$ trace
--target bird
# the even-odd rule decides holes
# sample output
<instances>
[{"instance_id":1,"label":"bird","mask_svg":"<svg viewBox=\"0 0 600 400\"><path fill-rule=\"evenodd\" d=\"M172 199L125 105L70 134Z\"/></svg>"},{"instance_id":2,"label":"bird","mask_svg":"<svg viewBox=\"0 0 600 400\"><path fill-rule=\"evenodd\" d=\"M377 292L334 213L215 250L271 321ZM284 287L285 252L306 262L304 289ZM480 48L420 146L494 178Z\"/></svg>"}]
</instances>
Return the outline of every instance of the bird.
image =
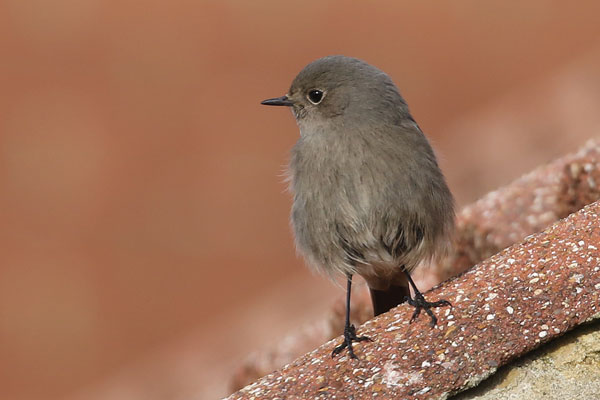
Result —
<instances>
[{"instance_id":1,"label":"bird","mask_svg":"<svg viewBox=\"0 0 600 400\"><path fill-rule=\"evenodd\" d=\"M346 307L343 342L332 350L332 358L347 348L351 359L357 358L353 346L355 342L372 341L368 336L359 336L354 325L350 323L350 301L353 276L360 275L369 286L375 317L406 301L414 307L411 322L424 310L429 316L431 327L438 321L431 308L452 305L446 300L428 302L415 284L410 274L418 265L445 254L450 246L454 225L454 201L430 143L412 116L406 102L389 76L381 70L359 59L335 54L315 60L301 70L285 95L261 101L262 105L290 107L301 134L291 151L288 173L293 200L291 220L297 250L312 268L334 279L340 275L346 278Z\"/></svg>"}]
</instances>

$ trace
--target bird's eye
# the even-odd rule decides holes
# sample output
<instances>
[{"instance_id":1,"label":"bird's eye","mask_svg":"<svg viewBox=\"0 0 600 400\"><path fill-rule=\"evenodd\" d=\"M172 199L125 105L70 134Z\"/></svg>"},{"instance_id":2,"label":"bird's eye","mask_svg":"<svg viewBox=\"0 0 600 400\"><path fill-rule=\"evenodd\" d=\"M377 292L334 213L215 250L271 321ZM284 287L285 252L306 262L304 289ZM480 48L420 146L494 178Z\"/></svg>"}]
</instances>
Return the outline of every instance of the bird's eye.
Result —
<instances>
[{"instance_id":1,"label":"bird's eye","mask_svg":"<svg viewBox=\"0 0 600 400\"><path fill-rule=\"evenodd\" d=\"M324 95L323 91L316 89L314 89L309 91L307 96L310 102L314 104L319 104L322 100Z\"/></svg>"}]
</instances>

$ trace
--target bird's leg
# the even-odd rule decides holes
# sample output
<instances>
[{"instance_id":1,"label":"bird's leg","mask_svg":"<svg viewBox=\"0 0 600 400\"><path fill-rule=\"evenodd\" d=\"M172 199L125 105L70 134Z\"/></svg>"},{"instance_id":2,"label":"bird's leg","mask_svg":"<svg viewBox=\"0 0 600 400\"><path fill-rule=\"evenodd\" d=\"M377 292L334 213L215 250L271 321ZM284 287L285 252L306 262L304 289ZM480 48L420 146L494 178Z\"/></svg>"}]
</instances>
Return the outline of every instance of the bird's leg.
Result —
<instances>
[{"instance_id":1,"label":"bird's leg","mask_svg":"<svg viewBox=\"0 0 600 400\"><path fill-rule=\"evenodd\" d=\"M332 352L332 357L333 357L340 353L343 349L347 347L349 354L351 358L358 359L353 350L353 342L370 341L372 340L366 336L357 336L355 326L350 324L350 301L351 295L352 275L348 274L347 279L346 307L345 325L343 336L344 336L344 340L342 344L334 348Z\"/></svg>"},{"instance_id":2,"label":"bird's leg","mask_svg":"<svg viewBox=\"0 0 600 400\"><path fill-rule=\"evenodd\" d=\"M408 272L404 271L407 278L415 293L413 298L408 298L408 303L414 307L415 309L410 321L411 322L417 318L420 314L421 310L425 310L426 313L430 316L431 320L430 324L432 327L436 325L437 319L431 309L442 306L453 306L450 302L446 300L441 300L434 302L429 302L425 299L423 295L418 289Z\"/></svg>"}]
</instances>

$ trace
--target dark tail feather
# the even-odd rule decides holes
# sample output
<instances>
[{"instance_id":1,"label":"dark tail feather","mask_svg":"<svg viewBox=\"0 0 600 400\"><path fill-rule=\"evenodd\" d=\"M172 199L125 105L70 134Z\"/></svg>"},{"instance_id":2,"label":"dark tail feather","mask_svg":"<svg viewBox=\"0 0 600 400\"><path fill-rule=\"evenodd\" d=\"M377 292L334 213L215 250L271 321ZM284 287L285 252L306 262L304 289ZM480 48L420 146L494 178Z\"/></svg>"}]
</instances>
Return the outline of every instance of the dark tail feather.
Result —
<instances>
[{"instance_id":1,"label":"dark tail feather","mask_svg":"<svg viewBox=\"0 0 600 400\"><path fill-rule=\"evenodd\" d=\"M406 301L410 294L408 286L396 286L392 285L386 290L376 290L370 288L370 292L375 316L379 315L388 311L392 308Z\"/></svg>"}]
</instances>

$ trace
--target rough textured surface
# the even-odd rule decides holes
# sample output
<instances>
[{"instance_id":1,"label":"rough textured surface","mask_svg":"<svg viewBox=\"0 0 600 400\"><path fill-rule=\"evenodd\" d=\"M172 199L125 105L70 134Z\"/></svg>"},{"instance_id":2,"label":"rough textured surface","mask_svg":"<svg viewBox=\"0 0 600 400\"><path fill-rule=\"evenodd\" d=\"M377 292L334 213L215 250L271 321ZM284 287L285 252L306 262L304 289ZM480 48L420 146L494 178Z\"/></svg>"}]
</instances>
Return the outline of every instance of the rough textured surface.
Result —
<instances>
[{"instance_id":1,"label":"rough textured surface","mask_svg":"<svg viewBox=\"0 0 600 400\"><path fill-rule=\"evenodd\" d=\"M455 251L445 263L445 271L440 274L442 280L468 268L533 233L538 232L559 219L563 218L600 198L600 143L592 139L576 153L570 154L537 169L506 186L489 193L481 199L461 210L457 218L457 230Z\"/></svg>"},{"instance_id":2,"label":"rough textured surface","mask_svg":"<svg viewBox=\"0 0 600 400\"><path fill-rule=\"evenodd\" d=\"M600 322L596 322L579 327L560 338L548 344L506 367L501 368L495 375L476 387L457 395L452 399L459 400L512 400L523 399L538 400L595 399L600 398Z\"/></svg>"},{"instance_id":3,"label":"rough textured surface","mask_svg":"<svg viewBox=\"0 0 600 400\"><path fill-rule=\"evenodd\" d=\"M440 282L463 271L494 254L578 210L587 204L600 199L600 143L592 139L576 153L567 155L524 176L506 186L488 194L476 202L464 208L457 216L457 229L455 250L440 268L432 268L419 272L436 275L435 282ZM237 390L289 362L307 351L339 334L343 330L344 316L344 300L340 297L333 307L328 319L300 329L303 333L290 335L267 351L252 353L234 372L230 386L232 390ZM369 297L364 287L353 292L352 319L355 324L362 324L373 316Z\"/></svg>"},{"instance_id":4,"label":"rough textured surface","mask_svg":"<svg viewBox=\"0 0 600 400\"><path fill-rule=\"evenodd\" d=\"M370 336L375 342L357 344L355 350L361 360L351 360L346 355L333 359L329 354L340 338L326 344L232 395L229 399L278 398L298 399L315 398L424 398L443 399L454 393L473 387L510 361L561 335L582 323L599 317L600 275L600 230L598 226L600 204L596 203L554 225L542 233L527 238L523 242L493 256L467 272L428 293L428 298L433 301L442 298L452 301L453 309L438 310L439 324L432 329L427 318L422 317L410 325L411 306L402 305L385 314L371 320L359 328L359 334Z\"/></svg>"}]
</instances>

